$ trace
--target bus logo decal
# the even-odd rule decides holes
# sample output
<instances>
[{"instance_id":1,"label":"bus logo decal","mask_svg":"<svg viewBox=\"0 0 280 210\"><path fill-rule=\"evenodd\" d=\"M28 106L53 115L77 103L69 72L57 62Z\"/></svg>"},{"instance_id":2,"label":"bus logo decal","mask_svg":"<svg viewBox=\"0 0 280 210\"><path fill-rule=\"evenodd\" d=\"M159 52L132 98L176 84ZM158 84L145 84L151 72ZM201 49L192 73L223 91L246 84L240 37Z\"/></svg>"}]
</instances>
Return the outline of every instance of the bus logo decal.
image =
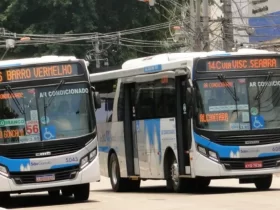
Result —
<instances>
[{"instance_id":1,"label":"bus logo decal","mask_svg":"<svg viewBox=\"0 0 280 210\"><path fill-rule=\"evenodd\" d=\"M261 142L259 141L245 141L245 143L246 145L251 144L259 144Z\"/></svg>"},{"instance_id":2,"label":"bus logo decal","mask_svg":"<svg viewBox=\"0 0 280 210\"><path fill-rule=\"evenodd\" d=\"M46 156L50 156L51 154L51 152L39 152L41 153L36 153L35 155L36 157L41 156L39 157Z\"/></svg>"}]
</instances>

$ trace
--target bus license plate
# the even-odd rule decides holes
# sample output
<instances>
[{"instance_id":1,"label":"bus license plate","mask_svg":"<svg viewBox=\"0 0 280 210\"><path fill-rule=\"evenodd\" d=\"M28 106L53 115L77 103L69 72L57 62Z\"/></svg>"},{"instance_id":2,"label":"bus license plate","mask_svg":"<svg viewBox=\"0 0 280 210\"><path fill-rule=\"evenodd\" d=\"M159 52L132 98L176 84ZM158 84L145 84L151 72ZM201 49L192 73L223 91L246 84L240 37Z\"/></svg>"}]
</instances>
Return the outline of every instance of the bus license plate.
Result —
<instances>
[{"instance_id":1,"label":"bus license plate","mask_svg":"<svg viewBox=\"0 0 280 210\"><path fill-rule=\"evenodd\" d=\"M255 168L262 168L263 166L263 165L262 161L257 161L253 162L245 162L245 168L247 169L249 169L252 168L250 169Z\"/></svg>"},{"instance_id":2,"label":"bus license plate","mask_svg":"<svg viewBox=\"0 0 280 210\"><path fill-rule=\"evenodd\" d=\"M36 182L42 182L55 181L55 175L53 174L50 174L46 175L40 175L36 176Z\"/></svg>"}]
</instances>

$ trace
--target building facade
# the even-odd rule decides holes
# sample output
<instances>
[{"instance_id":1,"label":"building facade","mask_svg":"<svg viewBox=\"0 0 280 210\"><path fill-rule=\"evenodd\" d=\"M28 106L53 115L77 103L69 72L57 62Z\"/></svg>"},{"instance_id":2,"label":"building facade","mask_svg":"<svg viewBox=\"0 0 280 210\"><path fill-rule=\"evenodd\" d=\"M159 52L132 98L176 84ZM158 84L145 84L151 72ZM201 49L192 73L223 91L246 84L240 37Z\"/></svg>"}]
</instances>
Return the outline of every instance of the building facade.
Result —
<instances>
[{"instance_id":1,"label":"building facade","mask_svg":"<svg viewBox=\"0 0 280 210\"><path fill-rule=\"evenodd\" d=\"M280 37L280 7L279 0L232 0L232 18L234 33L234 41L238 44L254 44L272 41ZM212 40L211 50L219 50L223 48L223 35L222 26L221 22L217 21L210 23L210 40ZM210 16L213 21L223 17L222 4L219 0L215 0L215 4L210 7Z\"/></svg>"}]
</instances>

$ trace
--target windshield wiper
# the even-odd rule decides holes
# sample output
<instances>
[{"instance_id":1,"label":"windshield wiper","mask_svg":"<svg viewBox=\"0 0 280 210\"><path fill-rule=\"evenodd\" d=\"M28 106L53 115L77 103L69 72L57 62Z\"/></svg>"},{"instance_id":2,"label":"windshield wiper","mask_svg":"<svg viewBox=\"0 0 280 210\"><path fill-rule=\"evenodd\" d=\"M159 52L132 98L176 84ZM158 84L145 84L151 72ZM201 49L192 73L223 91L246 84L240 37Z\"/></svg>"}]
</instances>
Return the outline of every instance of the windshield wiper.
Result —
<instances>
[{"instance_id":1,"label":"windshield wiper","mask_svg":"<svg viewBox=\"0 0 280 210\"><path fill-rule=\"evenodd\" d=\"M55 94L51 96L46 104L44 104L44 105L45 110L50 106L56 95ZM55 92L61 88L65 83L64 79L63 81L62 79L59 84L54 91Z\"/></svg>"},{"instance_id":2,"label":"windshield wiper","mask_svg":"<svg viewBox=\"0 0 280 210\"><path fill-rule=\"evenodd\" d=\"M231 89L229 84L225 78L224 75L220 74L219 76L218 74L218 78L223 84L224 82L226 90L230 93L230 94L234 100L235 102L239 101L239 99L236 94L235 85L233 90Z\"/></svg>"},{"instance_id":3,"label":"windshield wiper","mask_svg":"<svg viewBox=\"0 0 280 210\"><path fill-rule=\"evenodd\" d=\"M16 97L12 89L11 90L11 86L7 85L6 84L5 88L7 92L11 95L13 100L21 114L25 115L25 112L24 107L22 107L20 103Z\"/></svg>"},{"instance_id":4,"label":"windshield wiper","mask_svg":"<svg viewBox=\"0 0 280 210\"><path fill-rule=\"evenodd\" d=\"M270 79L273 74L273 72L268 72L268 74L264 83L265 83L265 84L260 91L255 97L255 100L259 100L265 91L268 85L268 80L270 80Z\"/></svg>"}]
</instances>

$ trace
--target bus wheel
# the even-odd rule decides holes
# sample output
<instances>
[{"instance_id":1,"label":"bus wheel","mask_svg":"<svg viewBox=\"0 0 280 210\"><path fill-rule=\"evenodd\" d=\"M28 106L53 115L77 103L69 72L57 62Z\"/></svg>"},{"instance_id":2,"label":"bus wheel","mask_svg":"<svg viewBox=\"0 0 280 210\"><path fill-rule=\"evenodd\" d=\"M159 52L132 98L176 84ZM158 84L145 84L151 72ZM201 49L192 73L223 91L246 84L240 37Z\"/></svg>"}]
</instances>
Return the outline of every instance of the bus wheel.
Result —
<instances>
[{"instance_id":1,"label":"bus wheel","mask_svg":"<svg viewBox=\"0 0 280 210\"><path fill-rule=\"evenodd\" d=\"M49 191L48 192L49 196L54 197L59 197L60 195L60 190L51 190Z\"/></svg>"},{"instance_id":2,"label":"bus wheel","mask_svg":"<svg viewBox=\"0 0 280 210\"><path fill-rule=\"evenodd\" d=\"M272 179L273 179L272 175L268 175L268 176L257 178L255 179L254 183L257 189L258 190L262 190L260 191L267 190L270 188L270 187L272 183Z\"/></svg>"},{"instance_id":3,"label":"bus wheel","mask_svg":"<svg viewBox=\"0 0 280 210\"><path fill-rule=\"evenodd\" d=\"M187 188L187 180L179 177L179 173L178 164L176 159L173 155L173 160L171 160L171 161L168 168L169 170L169 174L167 182L167 187L168 189L172 188L173 191L178 193L185 192L186 192Z\"/></svg>"},{"instance_id":4,"label":"bus wheel","mask_svg":"<svg viewBox=\"0 0 280 210\"><path fill-rule=\"evenodd\" d=\"M120 175L120 169L118 159L115 153L113 153L112 155L111 153L109 164L109 172L110 180L112 188L115 192L122 192L127 191L127 190L129 186L129 180L125 178L121 178Z\"/></svg>"},{"instance_id":5,"label":"bus wheel","mask_svg":"<svg viewBox=\"0 0 280 210\"><path fill-rule=\"evenodd\" d=\"M84 201L88 200L90 192L90 184L88 183L86 184L82 184L75 186L74 191L74 197L76 201Z\"/></svg>"}]
</instances>

